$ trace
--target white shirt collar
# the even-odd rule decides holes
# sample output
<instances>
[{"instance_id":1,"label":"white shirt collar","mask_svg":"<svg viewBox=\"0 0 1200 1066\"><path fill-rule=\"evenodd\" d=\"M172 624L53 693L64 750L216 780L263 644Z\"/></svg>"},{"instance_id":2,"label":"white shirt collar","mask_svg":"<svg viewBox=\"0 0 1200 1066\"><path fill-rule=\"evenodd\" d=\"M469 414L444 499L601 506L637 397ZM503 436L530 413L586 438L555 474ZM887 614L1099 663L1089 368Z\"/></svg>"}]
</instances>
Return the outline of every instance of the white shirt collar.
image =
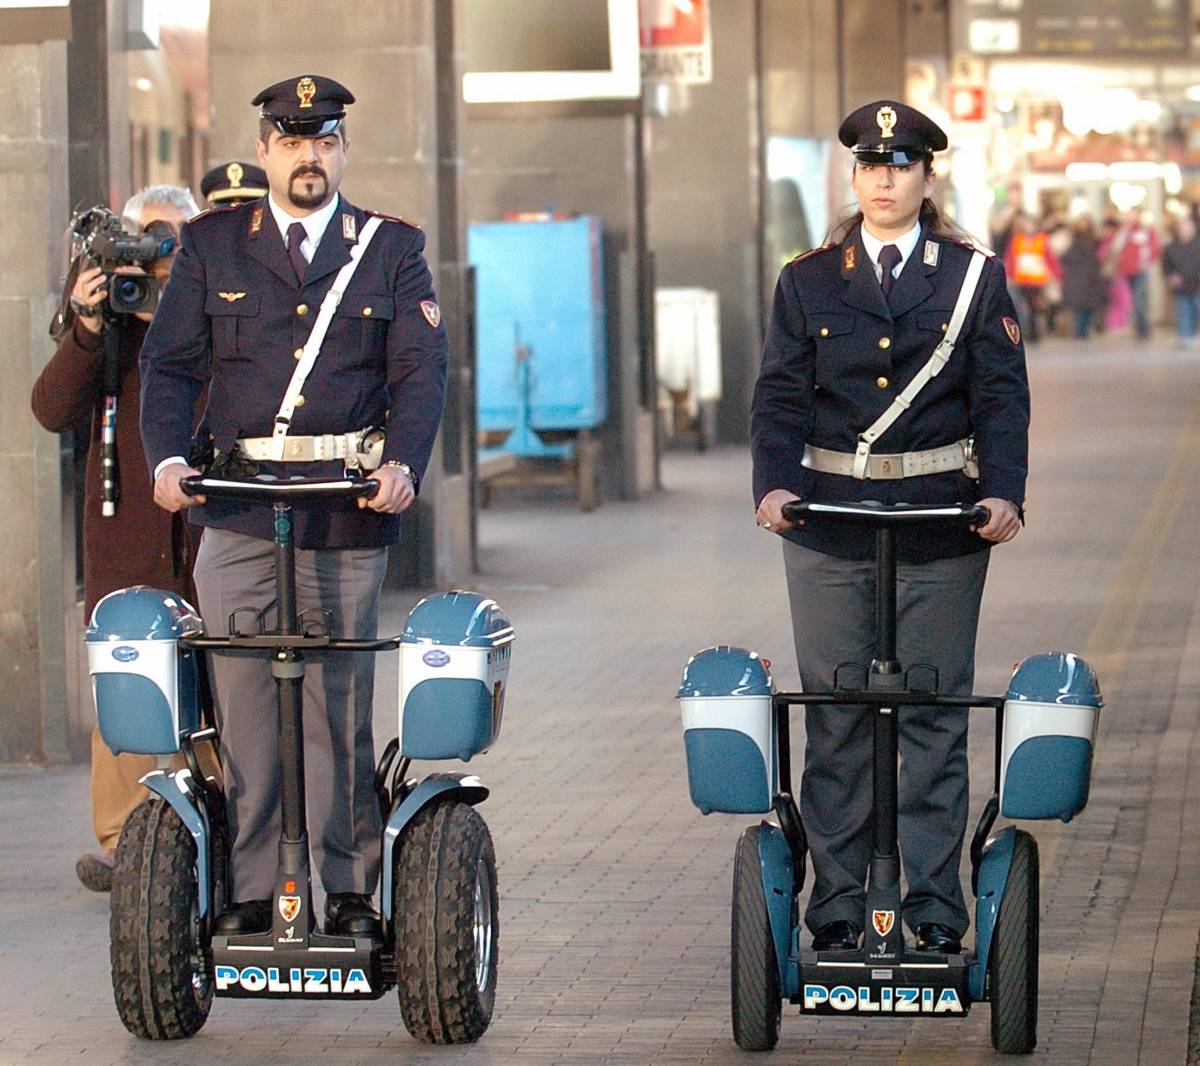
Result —
<instances>
[{"instance_id":1,"label":"white shirt collar","mask_svg":"<svg viewBox=\"0 0 1200 1066\"><path fill-rule=\"evenodd\" d=\"M310 263L323 235L340 203L340 193L336 194L327 204L317 211L304 217L298 218L289 214L275 202L274 198L268 193L267 200L286 247L288 227L295 222L303 223L307 237L301 244L301 252Z\"/></svg>"},{"instance_id":2,"label":"white shirt collar","mask_svg":"<svg viewBox=\"0 0 1200 1066\"><path fill-rule=\"evenodd\" d=\"M881 276L881 269L878 262L880 250L887 244L895 245L902 256L892 275L898 277L909 257L915 249L922 231L919 220L909 231L897 238L886 242L869 233L865 225L860 227L861 237L867 254L874 265L877 277Z\"/></svg>"}]
</instances>

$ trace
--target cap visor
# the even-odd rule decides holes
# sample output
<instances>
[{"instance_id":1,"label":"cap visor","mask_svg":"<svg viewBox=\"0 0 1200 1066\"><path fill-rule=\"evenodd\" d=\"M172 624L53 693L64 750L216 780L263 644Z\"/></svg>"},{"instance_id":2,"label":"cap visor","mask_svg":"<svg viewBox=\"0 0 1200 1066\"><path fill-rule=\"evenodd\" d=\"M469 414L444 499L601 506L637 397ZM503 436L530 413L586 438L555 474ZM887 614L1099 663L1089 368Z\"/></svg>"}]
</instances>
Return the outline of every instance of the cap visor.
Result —
<instances>
[{"instance_id":1,"label":"cap visor","mask_svg":"<svg viewBox=\"0 0 1200 1066\"><path fill-rule=\"evenodd\" d=\"M881 149L873 147L851 149L857 161L877 165L900 166L907 166L923 160L929 154L918 149L909 148Z\"/></svg>"},{"instance_id":2,"label":"cap visor","mask_svg":"<svg viewBox=\"0 0 1200 1066\"><path fill-rule=\"evenodd\" d=\"M319 117L298 119L294 118L268 116L276 127L281 133L305 137L319 137L329 135L337 130L345 113L330 117Z\"/></svg>"}]
</instances>

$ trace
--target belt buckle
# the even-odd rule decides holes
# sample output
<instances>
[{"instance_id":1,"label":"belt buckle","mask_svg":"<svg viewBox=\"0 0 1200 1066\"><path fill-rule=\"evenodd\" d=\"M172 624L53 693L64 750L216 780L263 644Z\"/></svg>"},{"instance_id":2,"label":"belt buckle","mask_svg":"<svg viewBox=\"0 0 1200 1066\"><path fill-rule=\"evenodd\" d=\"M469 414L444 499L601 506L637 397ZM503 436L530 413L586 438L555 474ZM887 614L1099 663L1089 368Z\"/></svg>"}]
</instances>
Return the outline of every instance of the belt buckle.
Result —
<instances>
[{"instance_id":1,"label":"belt buckle","mask_svg":"<svg viewBox=\"0 0 1200 1066\"><path fill-rule=\"evenodd\" d=\"M880 477L889 478L893 477L893 460L889 457L879 457L880 471Z\"/></svg>"}]
</instances>

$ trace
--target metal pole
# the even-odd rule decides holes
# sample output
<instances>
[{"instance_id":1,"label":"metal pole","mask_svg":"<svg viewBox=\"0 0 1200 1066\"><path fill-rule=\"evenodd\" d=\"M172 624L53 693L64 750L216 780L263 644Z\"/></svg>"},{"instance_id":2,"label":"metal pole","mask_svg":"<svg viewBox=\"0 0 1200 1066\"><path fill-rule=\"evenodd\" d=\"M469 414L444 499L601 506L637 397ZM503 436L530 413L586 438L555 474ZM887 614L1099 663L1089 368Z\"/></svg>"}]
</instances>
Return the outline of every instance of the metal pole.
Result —
<instances>
[{"instance_id":1,"label":"metal pole","mask_svg":"<svg viewBox=\"0 0 1200 1066\"><path fill-rule=\"evenodd\" d=\"M279 738L278 747L281 776L281 807L284 842L296 842L303 838L306 825L306 808L304 790L304 755L302 713L302 689L305 659L299 649L281 648L274 652L272 670L278 688L279 710ZM278 622L278 634L293 635L298 633L295 582L295 562L291 505L277 502L274 506L274 529Z\"/></svg>"}]
</instances>

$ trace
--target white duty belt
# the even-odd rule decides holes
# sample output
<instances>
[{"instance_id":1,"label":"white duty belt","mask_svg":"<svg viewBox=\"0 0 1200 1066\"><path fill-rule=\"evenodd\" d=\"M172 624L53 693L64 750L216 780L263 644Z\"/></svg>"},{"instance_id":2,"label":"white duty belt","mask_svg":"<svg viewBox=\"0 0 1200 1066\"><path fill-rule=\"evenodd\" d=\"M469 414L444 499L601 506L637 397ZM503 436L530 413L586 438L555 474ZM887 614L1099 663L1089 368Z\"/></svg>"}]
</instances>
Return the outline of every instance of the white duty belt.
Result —
<instances>
[{"instance_id":1,"label":"white duty belt","mask_svg":"<svg viewBox=\"0 0 1200 1066\"><path fill-rule=\"evenodd\" d=\"M966 441L935 449L874 457L881 462L872 462L871 448L875 441L886 432L909 407L920 392L948 363L965 320L987 257L976 249L969 264L946 332L929 359L877 420L859 435L854 453L844 453L806 446L802 463L809 468L835 473L845 473L860 480L876 477L902 477L964 468L971 477L978 477L978 467ZM914 474L885 472L898 466L913 469ZM848 461L849 470L839 469L847 464L843 460ZM836 463L838 470L828 469Z\"/></svg>"},{"instance_id":2,"label":"white duty belt","mask_svg":"<svg viewBox=\"0 0 1200 1066\"><path fill-rule=\"evenodd\" d=\"M868 459L866 479L876 480L897 479L964 470L968 477L979 478L979 467L974 455L974 441L970 438L965 438L952 444L936 448L903 453L883 454L871 454ZM855 453L849 453L805 445L802 461L802 466L821 472L853 477L857 457Z\"/></svg>"},{"instance_id":3,"label":"white duty belt","mask_svg":"<svg viewBox=\"0 0 1200 1066\"><path fill-rule=\"evenodd\" d=\"M381 462L384 442L383 432L377 427L368 427L362 430L347 433L314 435L289 435L284 438L283 456L279 458L276 437L240 438L236 442L242 453L251 459L261 461L313 462L343 460L347 468L370 471L378 468Z\"/></svg>"},{"instance_id":4,"label":"white duty belt","mask_svg":"<svg viewBox=\"0 0 1200 1066\"><path fill-rule=\"evenodd\" d=\"M317 358L334 314L355 271L375 233L384 221L378 217L372 217L363 226L357 242L350 250L350 261L341 268L324 298L317 317L275 417L269 454L250 457L285 462L288 440L288 431L298 398ZM245 443L249 444L269 438L248 438ZM358 437L359 433L332 436Z\"/></svg>"}]
</instances>

